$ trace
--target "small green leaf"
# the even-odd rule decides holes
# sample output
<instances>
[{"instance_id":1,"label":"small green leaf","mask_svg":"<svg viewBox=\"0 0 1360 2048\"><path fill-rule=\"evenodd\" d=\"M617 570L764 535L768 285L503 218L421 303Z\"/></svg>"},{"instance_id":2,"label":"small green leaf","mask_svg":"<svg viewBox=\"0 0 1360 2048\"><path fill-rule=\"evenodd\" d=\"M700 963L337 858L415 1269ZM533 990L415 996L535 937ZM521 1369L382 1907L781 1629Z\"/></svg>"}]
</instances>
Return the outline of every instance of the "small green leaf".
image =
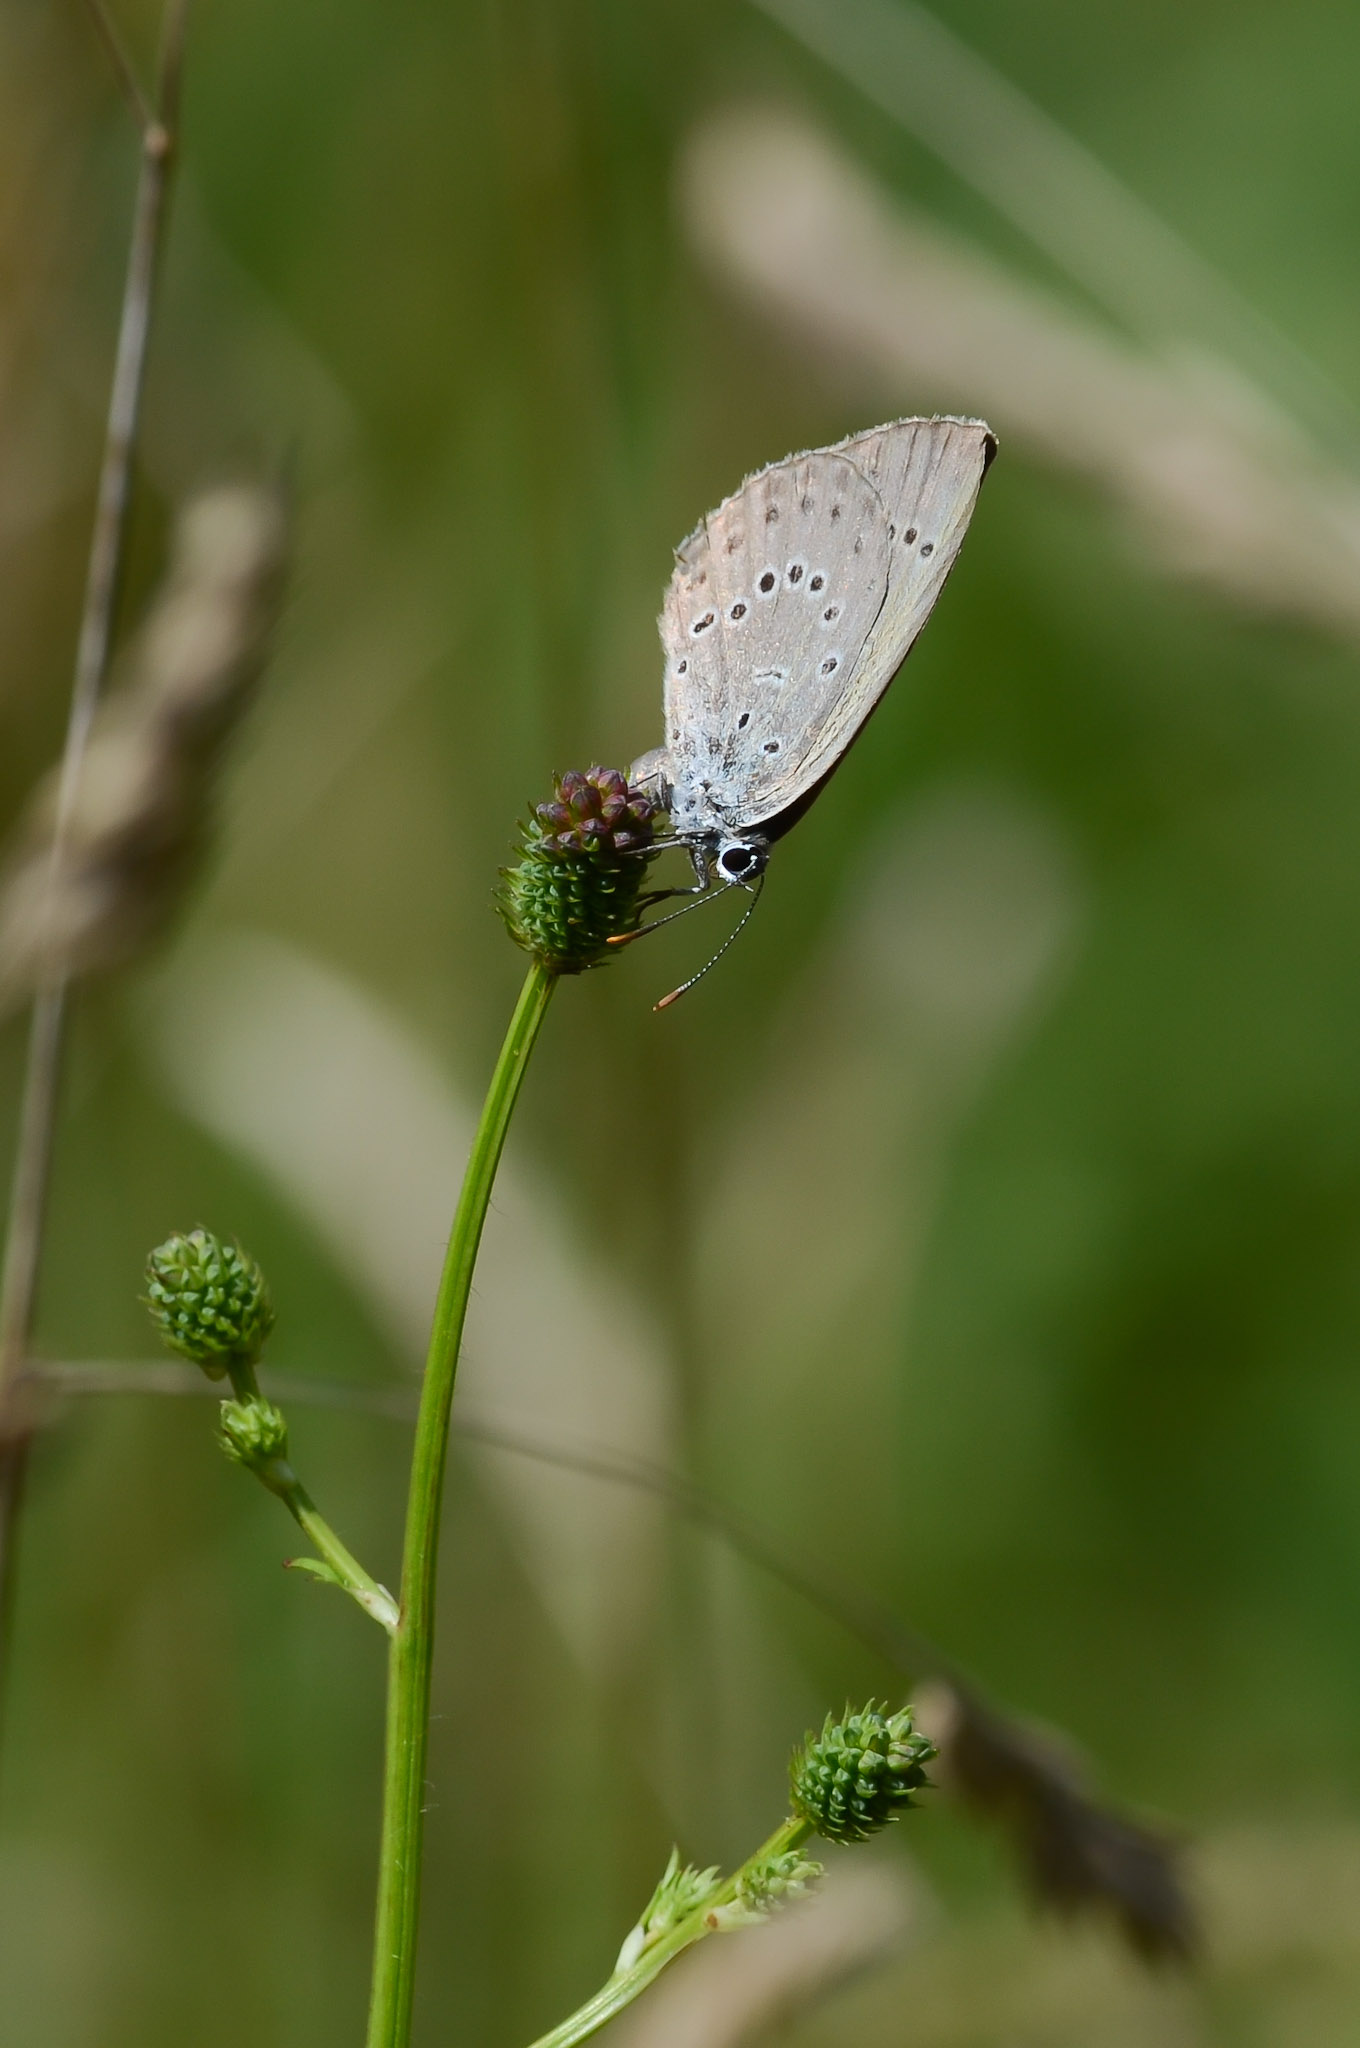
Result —
<instances>
[{"instance_id":1,"label":"small green leaf","mask_svg":"<svg viewBox=\"0 0 1360 2048\"><path fill-rule=\"evenodd\" d=\"M302 1556L285 1560L285 1568L305 1573L320 1581L337 1586L342 1590L347 1590L343 1581L330 1565L320 1559Z\"/></svg>"}]
</instances>

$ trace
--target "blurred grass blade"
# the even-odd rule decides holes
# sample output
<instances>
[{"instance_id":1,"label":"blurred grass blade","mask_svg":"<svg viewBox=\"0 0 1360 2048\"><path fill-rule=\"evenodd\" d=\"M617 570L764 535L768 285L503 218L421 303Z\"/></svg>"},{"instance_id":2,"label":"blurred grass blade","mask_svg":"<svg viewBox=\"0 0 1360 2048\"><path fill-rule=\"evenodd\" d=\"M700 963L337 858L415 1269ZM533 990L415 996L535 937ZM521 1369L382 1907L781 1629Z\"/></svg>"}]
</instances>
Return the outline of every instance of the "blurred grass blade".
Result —
<instances>
[{"instance_id":1,"label":"blurred grass blade","mask_svg":"<svg viewBox=\"0 0 1360 2048\"><path fill-rule=\"evenodd\" d=\"M1298 413L1329 448L1341 441L1360 452L1360 414L1348 394L1089 150L930 11L911 0L752 0L755 5L885 111L1017 227L1133 333L1156 345L1197 339L1266 384L1278 402Z\"/></svg>"},{"instance_id":2,"label":"blurred grass blade","mask_svg":"<svg viewBox=\"0 0 1360 2048\"><path fill-rule=\"evenodd\" d=\"M939 1745L941 1781L1004 1830L1018 1854L1037 1898L1067 1915L1094 1909L1108 1912L1132 1948L1149 1960L1187 1960L1199 1947L1199 1929L1181 1874L1178 1848L1168 1836L1115 1811L1092 1796L1077 1758L1053 1733L1039 1731L997 1711L968 1688L940 1681L921 1692L921 1724Z\"/></svg>"},{"instance_id":3,"label":"blurred grass blade","mask_svg":"<svg viewBox=\"0 0 1360 2048\"><path fill-rule=\"evenodd\" d=\"M902 1950L912 1930L914 1901L907 1881L898 1870L881 1863L874 1867L837 1870L812 1899L793 1906L766 1926L743 1933L740 1940L704 1943L684 1965L663 1977L642 2002L617 2023L611 2038L616 2048L733 2048L783 2029L863 1972L882 1965Z\"/></svg>"},{"instance_id":4,"label":"blurred grass blade","mask_svg":"<svg viewBox=\"0 0 1360 2048\"><path fill-rule=\"evenodd\" d=\"M415 1365L422 1355L452 1206L473 1128L472 1111L400 1020L352 981L276 939L241 934L186 951L162 983L150 1021L155 1059L164 1082L185 1113L262 1171L307 1222L404 1355ZM617 1281L592 1271L576 1250L554 1196L511 1145L482 1247L461 1375L464 1397L540 1424L609 1439L646 1458L664 1458L670 1444L668 1406L659 1348L645 1306L624 1296ZM584 1495L567 1480L547 1487L499 1461L488 1477L530 1576L554 1621L588 1669L601 1673L626 1655L647 1609L658 1512L647 1500Z\"/></svg>"},{"instance_id":5,"label":"blurred grass blade","mask_svg":"<svg viewBox=\"0 0 1360 2048\"><path fill-rule=\"evenodd\" d=\"M1240 610L1289 615L1332 634L1360 641L1360 489L1348 475L1302 450L1240 386L1210 386L1120 342L984 255L952 241L896 203L812 126L790 117L737 111L705 125L694 137L684 164L683 195L691 235L700 250L779 325L854 372L858 388L869 371L878 403L918 411L924 402L987 415L1005 441L1099 484L1130 515L1163 568L1210 584Z\"/></svg>"},{"instance_id":6,"label":"blurred grass blade","mask_svg":"<svg viewBox=\"0 0 1360 2048\"><path fill-rule=\"evenodd\" d=\"M55 774L38 790L0 888L0 1016L62 975L72 979L125 964L160 936L180 902L209 838L212 788L224 749L251 699L265 659L282 580L286 521L276 493L246 485L208 491L185 509L177 523L168 575L127 662L128 680L105 704L94 725L58 836L58 779Z\"/></svg>"}]
</instances>

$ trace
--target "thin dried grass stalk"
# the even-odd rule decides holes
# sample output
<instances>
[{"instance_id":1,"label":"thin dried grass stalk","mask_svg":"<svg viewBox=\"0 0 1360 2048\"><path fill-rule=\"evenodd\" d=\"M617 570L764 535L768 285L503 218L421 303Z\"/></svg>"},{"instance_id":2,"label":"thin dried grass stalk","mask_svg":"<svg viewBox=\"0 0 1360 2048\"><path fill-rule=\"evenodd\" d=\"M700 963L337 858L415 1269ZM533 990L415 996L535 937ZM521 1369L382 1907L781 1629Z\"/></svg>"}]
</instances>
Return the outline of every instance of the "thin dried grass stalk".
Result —
<instances>
[{"instance_id":1,"label":"thin dried grass stalk","mask_svg":"<svg viewBox=\"0 0 1360 2048\"><path fill-rule=\"evenodd\" d=\"M1174 359L1139 349L904 210L810 125L789 115L734 110L704 126L692 138L683 164L682 197L690 234L703 255L779 326L873 386L874 403L906 412L941 407L987 416L1005 441L1100 485L1133 519L1165 569L1206 582L1242 610L1285 614L1351 640L1360 639L1360 489L1248 380L1203 356Z\"/></svg>"},{"instance_id":2,"label":"thin dried grass stalk","mask_svg":"<svg viewBox=\"0 0 1360 2048\"><path fill-rule=\"evenodd\" d=\"M864 1971L888 1961L903 1946L912 1925L912 1900L904 1880L886 1866L837 1872L811 1900L787 1909L768 1925L704 1943L669 1972L616 2030L616 2048L736 2048L801 2013Z\"/></svg>"},{"instance_id":3,"label":"thin dried grass stalk","mask_svg":"<svg viewBox=\"0 0 1360 2048\"><path fill-rule=\"evenodd\" d=\"M187 507L176 526L170 572L125 662L129 679L102 709L88 747L59 858L53 858L59 782L55 772L37 790L0 888L0 1016L42 988L121 965L142 952L158 937L176 909L207 840L214 772L260 676L282 586L286 524L278 494L252 486L225 486L204 494Z\"/></svg>"}]
</instances>

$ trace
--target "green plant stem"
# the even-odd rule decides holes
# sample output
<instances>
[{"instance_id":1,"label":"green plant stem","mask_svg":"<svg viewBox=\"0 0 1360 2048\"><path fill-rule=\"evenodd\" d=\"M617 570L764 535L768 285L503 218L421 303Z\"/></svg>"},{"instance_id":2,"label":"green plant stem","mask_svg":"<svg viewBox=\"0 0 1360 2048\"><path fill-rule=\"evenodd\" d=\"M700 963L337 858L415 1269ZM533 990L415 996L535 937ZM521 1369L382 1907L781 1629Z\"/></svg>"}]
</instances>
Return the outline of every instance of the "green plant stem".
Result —
<instances>
[{"instance_id":1,"label":"green plant stem","mask_svg":"<svg viewBox=\"0 0 1360 2048\"><path fill-rule=\"evenodd\" d=\"M277 1459L279 1484L271 1473L264 1482L279 1495L330 1570L336 1582L389 1634L395 1637L400 1611L391 1593L364 1570L321 1515L287 1462Z\"/></svg>"},{"instance_id":2,"label":"green plant stem","mask_svg":"<svg viewBox=\"0 0 1360 2048\"><path fill-rule=\"evenodd\" d=\"M790 1816L746 1862L705 1899L697 1909L649 1947L631 1966L615 1973L596 1994L559 2025L533 2043L530 2048L568 2048L590 2037L635 1999L675 1957L700 1940L723 1928L717 1911L735 1900L746 1872L804 1844L815 1832L810 1822Z\"/></svg>"},{"instance_id":3,"label":"green plant stem","mask_svg":"<svg viewBox=\"0 0 1360 2048\"><path fill-rule=\"evenodd\" d=\"M367 2048L406 2048L410 2035L418 1921L439 1523L455 1377L473 1271L497 1168L527 1062L545 1015L557 977L537 963L526 978L497 1061L467 1165L436 1303L414 1445L404 1545L400 1616L390 1646L382 1827L373 1973Z\"/></svg>"},{"instance_id":4,"label":"green plant stem","mask_svg":"<svg viewBox=\"0 0 1360 2048\"><path fill-rule=\"evenodd\" d=\"M288 1459L276 1456L253 1468L262 1483L285 1504L328 1568L328 1576L358 1603L391 1636L395 1634L399 1616L398 1605L389 1591L364 1570L319 1511ZM230 1381L238 1401L261 1399L254 1365L236 1361L229 1368Z\"/></svg>"}]
</instances>

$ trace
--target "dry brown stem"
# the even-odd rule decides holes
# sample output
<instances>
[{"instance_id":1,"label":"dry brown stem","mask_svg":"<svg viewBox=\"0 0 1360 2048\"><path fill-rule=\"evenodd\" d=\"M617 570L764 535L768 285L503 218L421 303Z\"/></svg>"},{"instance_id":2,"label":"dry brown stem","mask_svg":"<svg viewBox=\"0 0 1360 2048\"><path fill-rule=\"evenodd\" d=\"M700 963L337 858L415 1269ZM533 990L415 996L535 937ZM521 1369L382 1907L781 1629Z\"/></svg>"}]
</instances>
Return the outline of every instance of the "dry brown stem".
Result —
<instances>
[{"instance_id":1,"label":"dry brown stem","mask_svg":"<svg viewBox=\"0 0 1360 2048\"><path fill-rule=\"evenodd\" d=\"M177 524L168 578L127 660L128 681L104 706L93 727L59 838L60 782L56 772L37 792L0 889L0 1014L46 987L125 963L158 937L182 895L208 834L212 781L224 744L247 706L265 657L283 562L284 520L276 494L251 486L228 486L206 493L188 507Z\"/></svg>"},{"instance_id":2,"label":"dry brown stem","mask_svg":"<svg viewBox=\"0 0 1360 2048\"><path fill-rule=\"evenodd\" d=\"M168 0L163 23L162 56L155 118L144 118L149 103L135 87L130 96L141 125L141 159L65 744L56 795L51 840L50 875L57 876L80 781L85 752L108 667L125 538L156 277L162 246L182 73L187 0ZM13 1579L13 1552L27 1459L28 1429L17 1397L34 1326L64 1038L67 982L59 972L39 990L33 1005L0 1285L0 1680L7 1643ZM116 49L119 80L125 94L136 74L102 5L94 13L101 35Z\"/></svg>"}]
</instances>

